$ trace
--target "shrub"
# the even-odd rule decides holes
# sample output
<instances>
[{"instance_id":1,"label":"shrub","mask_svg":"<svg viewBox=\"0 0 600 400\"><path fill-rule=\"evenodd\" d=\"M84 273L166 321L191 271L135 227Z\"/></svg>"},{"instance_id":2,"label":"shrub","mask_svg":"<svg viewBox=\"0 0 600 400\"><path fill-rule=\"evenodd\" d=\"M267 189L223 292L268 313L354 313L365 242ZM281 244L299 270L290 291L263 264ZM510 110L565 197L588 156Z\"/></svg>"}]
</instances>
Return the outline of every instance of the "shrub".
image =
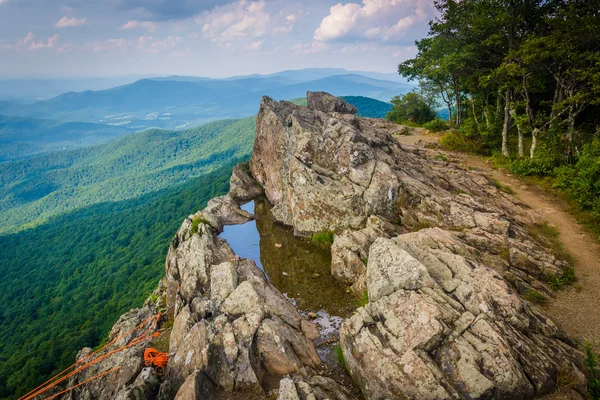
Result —
<instances>
[{"instance_id":1,"label":"shrub","mask_svg":"<svg viewBox=\"0 0 600 400\"><path fill-rule=\"evenodd\" d=\"M449 150L471 153L486 155L490 154L489 149L484 141L479 137L469 137L457 131L450 131L440 138L439 143L445 148Z\"/></svg>"},{"instance_id":2,"label":"shrub","mask_svg":"<svg viewBox=\"0 0 600 400\"><path fill-rule=\"evenodd\" d=\"M600 400L600 372L598 362L598 355L594 351L590 343L586 341L585 348L585 352L586 356L585 363L586 367L589 369L588 392L591 400Z\"/></svg>"},{"instance_id":3,"label":"shrub","mask_svg":"<svg viewBox=\"0 0 600 400\"><path fill-rule=\"evenodd\" d=\"M592 210L597 213L600 213L600 139L596 139L592 143L585 145L579 159L575 166L565 166L561 167L556 170L557 179L555 185L555 187L565 190L573 197L581 208Z\"/></svg>"},{"instance_id":4,"label":"shrub","mask_svg":"<svg viewBox=\"0 0 600 400\"><path fill-rule=\"evenodd\" d=\"M423 125L424 128L429 130L430 131L436 132L445 131L449 129L449 126L447 122L439 118L437 118L424 124Z\"/></svg>"},{"instance_id":5,"label":"shrub","mask_svg":"<svg viewBox=\"0 0 600 400\"><path fill-rule=\"evenodd\" d=\"M387 113L386 118L392 122L401 123L411 122L415 124L423 124L432 120L436 117L436 113L427 102L423 96L415 92L410 92L400 96L396 96L391 99L392 106L392 110Z\"/></svg>"},{"instance_id":6,"label":"shrub","mask_svg":"<svg viewBox=\"0 0 600 400\"><path fill-rule=\"evenodd\" d=\"M334 238L334 233L330 231L323 231L312 234L311 239L314 243L328 245L326 246L330 246L333 244Z\"/></svg>"},{"instance_id":7,"label":"shrub","mask_svg":"<svg viewBox=\"0 0 600 400\"><path fill-rule=\"evenodd\" d=\"M200 223L206 224L208 225L209 224L208 221L200 216L194 216L192 220L192 225L191 230L192 234L194 234L198 233Z\"/></svg>"}]
</instances>

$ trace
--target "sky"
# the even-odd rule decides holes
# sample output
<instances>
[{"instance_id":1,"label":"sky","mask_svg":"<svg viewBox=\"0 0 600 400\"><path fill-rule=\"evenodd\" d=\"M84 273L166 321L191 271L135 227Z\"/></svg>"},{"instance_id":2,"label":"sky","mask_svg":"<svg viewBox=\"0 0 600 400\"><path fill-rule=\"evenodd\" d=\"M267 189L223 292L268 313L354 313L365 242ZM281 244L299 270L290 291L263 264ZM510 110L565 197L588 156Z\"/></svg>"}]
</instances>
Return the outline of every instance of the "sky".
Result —
<instances>
[{"instance_id":1,"label":"sky","mask_svg":"<svg viewBox=\"0 0 600 400\"><path fill-rule=\"evenodd\" d=\"M342 2L327 0L0 0L0 77L16 78L33 77L82 77L136 75L186 75L220 77L315 67L326 67L394 73L398 63L417 54L414 42L427 34L429 20L436 16L432 0L359 0Z\"/></svg>"}]
</instances>

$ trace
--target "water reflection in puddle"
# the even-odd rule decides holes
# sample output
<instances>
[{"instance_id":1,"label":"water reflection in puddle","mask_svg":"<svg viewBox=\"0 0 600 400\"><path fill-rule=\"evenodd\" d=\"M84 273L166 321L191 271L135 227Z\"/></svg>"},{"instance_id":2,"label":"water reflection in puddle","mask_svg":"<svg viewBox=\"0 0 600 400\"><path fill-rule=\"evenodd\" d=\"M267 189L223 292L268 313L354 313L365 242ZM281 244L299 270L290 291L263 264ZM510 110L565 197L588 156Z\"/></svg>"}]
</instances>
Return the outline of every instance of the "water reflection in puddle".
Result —
<instances>
[{"instance_id":1,"label":"water reflection in puddle","mask_svg":"<svg viewBox=\"0 0 600 400\"><path fill-rule=\"evenodd\" d=\"M308 239L296 237L291 229L275 222L271 212L271 207L263 198L242 206L243 209L255 215L256 220L241 225L225 226L221 237L227 240L232 249L238 256L254 260L260 268L264 270L272 284L291 300L304 316L310 315L318 326L321 333L320 341L326 341L337 335L343 319L349 316L355 308L356 299L346 291L345 287L333 279L330 270L331 260L330 249L314 244Z\"/></svg>"}]
</instances>

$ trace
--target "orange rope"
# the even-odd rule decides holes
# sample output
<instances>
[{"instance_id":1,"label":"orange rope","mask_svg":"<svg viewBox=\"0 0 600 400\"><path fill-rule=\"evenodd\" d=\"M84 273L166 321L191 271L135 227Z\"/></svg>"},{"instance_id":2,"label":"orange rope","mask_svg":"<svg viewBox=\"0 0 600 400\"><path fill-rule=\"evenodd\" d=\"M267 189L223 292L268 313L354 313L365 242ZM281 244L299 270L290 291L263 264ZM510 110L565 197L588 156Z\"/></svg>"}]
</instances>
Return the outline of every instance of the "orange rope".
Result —
<instances>
[{"instance_id":1,"label":"orange rope","mask_svg":"<svg viewBox=\"0 0 600 400\"><path fill-rule=\"evenodd\" d=\"M168 353L159 352L159 351L153 348L147 348L144 353L144 358L146 366L154 365L157 373L160 376L164 375L168 361L169 357Z\"/></svg>"},{"instance_id":2,"label":"orange rope","mask_svg":"<svg viewBox=\"0 0 600 400\"><path fill-rule=\"evenodd\" d=\"M116 367L112 369L104 372L93 377L85 381L71 387L47 398L46 400L50 400L55 398L76 388L96 379L98 379L108 374L118 370L121 367Z\"/></svg>"},{"instance_id":3,"label":"orange rope","mask_svg":"<svg viewBox=\"0 0 600 400\"><path fill-rule=\"evenodd\" d=\"M102 351L106 348L115 343L124 337L135 331L139 329L155 318L154 325L159 321L161 314L160 312L156 315L152 316L135 327L127 332L114 339L97 350L89 354L59 373L37 387L21 397L17 400L25 400L32 397L29 397L32 393L37 391L42 388L68 371L79 364L83 363L85 360Z\"/></svg>"},{"instance_id":4,"label":"orange rope","mask_svg":"<svg viewBox=\"0 0 600 400\"><path fill-rule=\"evenodd\" d=\"M18 399L21 400L30 400L43 393L72 376L114 354L128 348L141 343L155 336L156 335L146 335L151 332L157 324L161 314L159 313L155 316L153 316L128 332L120 336L98 350L83 358L73 365L50 379L45 383ZM70 369L79 364L92 355L99 352L128 334L140 328L153 319L154 321L143 334L143 336L133 339L126 345L118 348L96 358L59 379L60 376ZM49 384L46 383L53 381L54 379L58 379Z\"/></svg>"}]
</instances>

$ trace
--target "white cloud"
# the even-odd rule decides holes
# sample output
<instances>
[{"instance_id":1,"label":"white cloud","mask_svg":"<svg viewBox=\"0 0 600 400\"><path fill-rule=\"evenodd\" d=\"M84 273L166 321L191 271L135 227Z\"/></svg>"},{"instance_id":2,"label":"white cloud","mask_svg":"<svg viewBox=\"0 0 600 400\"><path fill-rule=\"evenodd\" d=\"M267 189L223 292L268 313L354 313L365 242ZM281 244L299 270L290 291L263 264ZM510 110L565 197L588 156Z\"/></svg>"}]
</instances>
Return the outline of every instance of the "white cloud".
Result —
<instances>
[{"instance_id":1,"label":"white cloud","mask_svg":"<svg viewBox=\"0 0 600 400\"><path fill-rule=\"evenodd\" d=\"M150 32L154 32L157 28L157 24L154 22L150 21L146 21L130 20L119 28L119 29L124 30L134 29L139 28L148 30Z\"/></svg>"},{"instance_id":2,"label":"white cloud","mask_svg":"<svg viewBox=\"0 0 600 400\"><path fill-rule=\"evenodd\" d=\"M85 25L87 18L78 19L74 17L68 18L70 17L64 16L55 24L56 29L57 28L63 28L76 27Z\"/></svg>"},{"instance_id":3,"label":"white cloud","mask_svg":"<svg viewBox=\"0 0 600 400\"><path fill-rule=\"evenodd\" d=\"M120 51L126 50L131 46L131 42L123 38L116 38L114 39L110 39L103 41L99 41L89 42L84 45L83 48L95 52Z\"/></svg>"},{"instance_id":4,"label":"white cloud","mask_svg":"<svg viewBox=\"0 0 600 400\"><path fill-rule=\"evenodd\" d=\"M252 43L248 46L246 47L250 50L259 50L262 46L264 42L263 40L260 40Z\"/></svg>"},{"instance_id":5,"label":"white cloud","mask_svg":"<svg viewBox=\"0 0 600 400\"><path fill-rule=\"evenodd\" d=\"M205 37L215 42L230 43L235 40L249 38L259 38L265 36L268 30L271 17L265 10L265 1L261 0L255 1L241 0L230 5L218 7L209 12L206 12L196 17L197 22L203 24L202 31Z\"/></svg>"},{"instance_id":6,"label":"white cloud","mask_svg":"<svg viewBox=\"0 0 600 400\"><path fill-rule=\"evenodd\" d=\"M31 31L23 38L19 39L16 43L12 44L1 45L0 48L5 49L20 49L35 50L42 49L55 48L57 44L59 37L58 33L48 38L44 41L37 42L34 40L35 36Z\"/></svg>"},{"instance_id":7,"label":"white cloud","mask_svg":"<svg viewBox=\"0 0 600 400\"><path fill-rule=\"evenodd\" d=\"M354 3L343 4L339 3L330 8L330 14L323 19L319 27L315 32L314 39L323 42L339 40L372 40L391 43L400 43L407 44L426 33L427 26L426 22L434 16L436 11L433 2L429 0L362 0L362 4Z\"/></svg>"},{"instance_id":8,"label":"white cloud","mask_svg":"<svg viewBox=\"0 0 600 400\"><path fill-rule=\"evenodd\" d=\"M303 54L312 54L320 52L325 50L329 47L325 43L317 41L314 41L310 44L305 44L299 43L293 46L292 49L295 52Z\"/></svg>"},{"instance_id":9,"label":"white cloud","mask_svg":"<svg viewBox=\"0 0 600 400\"><path fill-rule=\"evenodd\" d=\"M297 19L296 15L292 14L289 14L285 19L285 21L283 25L274 27L273 29L273 33L275 34L286 33L291 31L292 30Z\"/></svg>"}]
</instances>

